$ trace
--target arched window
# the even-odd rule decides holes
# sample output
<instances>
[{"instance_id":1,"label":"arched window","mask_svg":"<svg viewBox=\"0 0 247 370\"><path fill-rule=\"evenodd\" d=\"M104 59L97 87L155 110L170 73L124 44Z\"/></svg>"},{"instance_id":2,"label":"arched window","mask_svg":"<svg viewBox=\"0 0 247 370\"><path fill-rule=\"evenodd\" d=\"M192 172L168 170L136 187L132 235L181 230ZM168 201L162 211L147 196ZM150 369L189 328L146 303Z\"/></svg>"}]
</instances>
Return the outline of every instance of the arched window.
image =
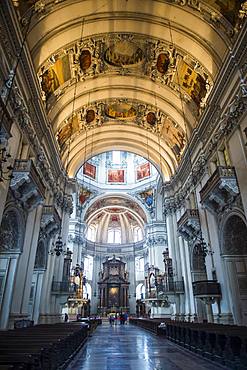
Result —
<instances>
[{"instance_id":1,"label":"arched window","mask_svg":"<svg viewBox=\"0 0 247 370\"><path fill-rule=\"evenodd\" d=\"M93 242L97 241L96 240L96 227L95 225L91 225L88 227L87 234L87 239Z\"/></svg>"},{"instance_id":2,"label":"arched window","mask_svg":"<svg viewBox=\"0 0 247 370\"><path fill-rule=\"evenodd\" d=\"M137 242L142 240L143 238L143 236L142 229L138 226L134 228L133 232L134 242Z\"/></svg>"},{"instance_id":3,"label":"arched window","mask_svg":"<svg viewBox=\"0 0 247 370\"><path fill-rule=\"evenodd\" d=\"M107 242L113 244L120 244L121 242L121 229L119 228L109 228L108 231L108 235Z\"/></svg>"},{"instance_id":4,"label":"arched window","mask_svg":"<svg viewBox=\"0 0 247 370\"><path fill-rule=\"evenodd\" d=\"M113 151L112 154L112 162L115 164L120 164L121 162L121 152L119 151Z\"/></svg>"}]
</instances>

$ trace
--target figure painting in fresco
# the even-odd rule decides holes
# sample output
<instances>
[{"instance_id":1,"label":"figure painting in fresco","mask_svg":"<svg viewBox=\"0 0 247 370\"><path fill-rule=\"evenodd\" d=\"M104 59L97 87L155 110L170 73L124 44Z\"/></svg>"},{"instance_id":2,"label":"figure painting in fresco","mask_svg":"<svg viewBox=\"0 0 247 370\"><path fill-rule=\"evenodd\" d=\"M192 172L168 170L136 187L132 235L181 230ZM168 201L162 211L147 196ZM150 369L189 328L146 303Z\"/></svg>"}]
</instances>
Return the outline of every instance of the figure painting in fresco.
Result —
<instances>
[{"instance_id":1,"label":"figure painting in fresco","mask_svg":"<svg viewBox=\"0 0 247 370\"><path fill-rule=\"evenodd\" d=\"M108 48L105 52L105 54L104 58L107 63L117 67L121 67L133 65L140 63L143 59L143 52L141 48L140 48L132 42L125 40L124 41L120 41L113 45Z\"/></svg>"},{"instance_id":2,"label":"figure painting in fresco","mask_svg":"<svg viewBox=\"0 0 247 370\"><path fill-rule=\"evenodd\" d=\"M41 86L43 91L44 91L46 98L50 98L49 97L59 86L59 81L55 72L53 69L47 69L42 75L42 79Z\"/></svg>"},{"instance_id":3,"label":"figure painting in fresco","mask_svg":"<svg viewBox=\"0 0 247 370\"><path fill-rule=\"evenodd\" d=\"M87 124L93 122L95 120L96 114L95 116L95 111L92 109L88 109L90 110L87 110L85 118Z\"/></svg>"},{"instance_id":4,"label":"figure painting in fresco","mask_svg":"<svg viewBox=\"0 0 247 370\"><path fill-rule=\"evenodd\" d=\"M62 149L66 141L74 134L79 131L79 121L77 116L75 116L70 122L65 125L58 131L57 138L60 149Z\"/></svg>"},{"instance_id":5,"label":"figure painting in fresco","mask_svg":"<svg viewBox=\"0 0 247 370\"><path fill-rule=\"evenodd\" d=\"M117 104L108 105L106 108L106 115L111 118L118 119L125 119L132 118L136 116L136 112L135 108L128 104L122 103L115 103Z\"/></svg>"},{"instance_id":6,"label":"figure painting in fresco","mask_svg":"<svg viewBox=\"0 0 247 370\"><path fill-rule=\"evenodd\" d=\"M97 178L96 177L96 166L95 166L92 164L88 162L86 162L83 166L83 175L85 175L92 178L93 179Z\"/></svg>"},{"instance_id":7,"label":"figure painting in fresco","mask_svg":"<svg viewBox=\"0 0 247 370\"><path fill-rule=\"evenodd\" d=\"M61 58L60 58L51 66L46 70L44 72L44 68L43 68L41 76L41 87L45 94L47 100L52 94L53 94L56 89L67 81L71 78L71 75L69 61L69 57L70 56L66 55Z\"/></svg>"},{"instance_id":8,"label":"figure painting in fresco","mask_svg":"<svg viewBox=\"0 0 247 370\"><path fill-rule=\"evenodd\" d=\"M108 183L124 183L124 170L120 169L121 170L115 169L117 170L113 169L115 170L110 169L112 170L108 170Z\"/></svg>"},{"instance_id":9,"label":"figure painting in fresco","mask_svg":"<svg viewBox=\"0 0 247 370\"><path fill-rule=\"evenodd\" d=\"M170 60L169 55L165 53L160 53L157 59L157 65L156 63L157 69L160 73L164 75L168 70L169 64L170 64Z\"/></svg>"},{"instance_id":10,"label":"figure painting in fresco","mask_svg":"<svg viewBox=\"0 0 247 370\"><path fill-rule=\"evenodd\" d=\"M136 172L136 177L137 181L141 180L150 176L150 165L147 161L147 163L141 164L141 165L137 167Z\"/></svg>"},{"instance_id":11,"label":"figure painting in fresco","mask_svg":"<svg viewBox=\"0 0 247 370\"><path fill-rule=\"evenodd\" d=\"M79 202L82 206L84 204L86 200L90 197L91 193L89 190L82 188L80 189L79 198Z\"/></svg>"},{"instance_id":12,"label":"figure painting in fresco","mask_svg":"<svg viewBox=\"0 0 247 370\"><path fill-rule=\"evenodd\" d=\"M85 49L86 50L82 50L79 59L79 61L81 69L83 72L87 72L85 71L91 66L92 60L91 54L89 50Z\"/></svg>"},{"instance_id":13,"label":"figure painting in fresco","mask_svg":"<svg viewBox=\"0 0 247 370\"><path fill-rule=\"evenodd\" d=\"M145 205L146 204L148 208L152 208L154 199L153 196L153 190L151 189L146 191L145 191L139 194L141 198L145 201Z\"/></svg>"},{"instance_id":14,"label":"figure painting in fresco","mask_svg":"<svg viewBox=\"0 0 247 370\"><path fill-rule=\"evenodd\" d=\"M161 132L163 137L167 141L171 148L175 149L175 154L177 155L181 155L181 151L183 150L185 143L185 136L183 132L173 125L171 121L168 119L166 119L162 126Z\"/></svg>"},{"instance_id":15,"label":"figure painting in fresco","mask_svg":"<svg viewBox=\"0 0 247 370\"><path fill-rule=\"evenodd\" d=\"M152 126L154 126L157 120L156 121L156 116L154 112L148 112L147 116L146 117L147 123L148 123Z\"/></svg>"}]
</instances>

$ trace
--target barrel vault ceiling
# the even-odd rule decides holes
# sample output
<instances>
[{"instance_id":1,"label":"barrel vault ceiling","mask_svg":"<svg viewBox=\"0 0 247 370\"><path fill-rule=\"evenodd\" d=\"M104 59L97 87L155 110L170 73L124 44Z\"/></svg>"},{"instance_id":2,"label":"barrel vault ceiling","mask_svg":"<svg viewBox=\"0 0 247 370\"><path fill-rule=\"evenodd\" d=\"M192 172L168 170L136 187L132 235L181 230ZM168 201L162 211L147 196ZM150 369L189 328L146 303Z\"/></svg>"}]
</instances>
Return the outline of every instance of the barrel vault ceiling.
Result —
<instances>
[{"instance_id":1,"label":"barrel vault ceiling","mask_svg":"<svg viewBox=\"0 0 247 370\"><path fill-rule=\"evenodd\" d=\"M238 30L242 1L236 0L226 1L222 0L86 0L82 1L62 0L41 0L39 1L14 1L21 23L25 24L31 19L28 34L28 42L35 70L39 80L42 97L63 160L69 162L69 175L73 177L84 161L94 155L113 149L127 150L143 156L151 161L162 171L164 178L169 179L178 165L192 131L197 125L207 105L207 101L225 57L229 51L236 37Z\"/></svg>"}]
</instances>

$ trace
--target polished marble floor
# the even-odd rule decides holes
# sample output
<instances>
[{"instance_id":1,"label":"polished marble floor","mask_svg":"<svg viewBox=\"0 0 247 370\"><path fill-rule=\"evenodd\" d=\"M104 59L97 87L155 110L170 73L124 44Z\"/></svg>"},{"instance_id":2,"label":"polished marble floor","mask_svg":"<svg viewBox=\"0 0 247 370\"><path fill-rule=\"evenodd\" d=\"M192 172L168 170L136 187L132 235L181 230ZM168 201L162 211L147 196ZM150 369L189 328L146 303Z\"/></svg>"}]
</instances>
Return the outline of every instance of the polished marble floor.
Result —
<instances>
[{"instance_id":1,"label":"polished marble floor","mask_svg":"<svg viewBox=\"0 0 247 370\"><path fill-rule=\"evenodd\" d=\"M107 323L103 323L103 325L98 327L82 349L80 350L66 370L217 370L226 368L205 360L161 337L157 337L146 331L131 325L123 325L111 326Z\"/></svg>"}]
</instances>

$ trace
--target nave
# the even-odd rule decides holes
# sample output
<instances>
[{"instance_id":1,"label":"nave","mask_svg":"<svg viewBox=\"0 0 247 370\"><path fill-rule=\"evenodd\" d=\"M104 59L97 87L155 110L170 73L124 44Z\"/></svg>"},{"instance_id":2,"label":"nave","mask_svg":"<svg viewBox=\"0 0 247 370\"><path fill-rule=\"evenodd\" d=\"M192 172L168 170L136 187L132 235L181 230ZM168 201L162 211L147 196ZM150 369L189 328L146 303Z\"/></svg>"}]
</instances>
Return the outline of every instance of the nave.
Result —
<instances>
[{"instance_id":1,"label":"nave","mask_svg":"<svg viewBox=\"0 0 247 370\"><path fill-rule=\"evenodd\" d=\"M104 321L96 330L84 346L78 353L66 370L190 370L194 369L199 370L210 370L223 369L227 370L227 368L204 359L185 350L164 338L156 336L144 330L131 325L114 325L112 326Z\"/></svg>"}]
</instances>

